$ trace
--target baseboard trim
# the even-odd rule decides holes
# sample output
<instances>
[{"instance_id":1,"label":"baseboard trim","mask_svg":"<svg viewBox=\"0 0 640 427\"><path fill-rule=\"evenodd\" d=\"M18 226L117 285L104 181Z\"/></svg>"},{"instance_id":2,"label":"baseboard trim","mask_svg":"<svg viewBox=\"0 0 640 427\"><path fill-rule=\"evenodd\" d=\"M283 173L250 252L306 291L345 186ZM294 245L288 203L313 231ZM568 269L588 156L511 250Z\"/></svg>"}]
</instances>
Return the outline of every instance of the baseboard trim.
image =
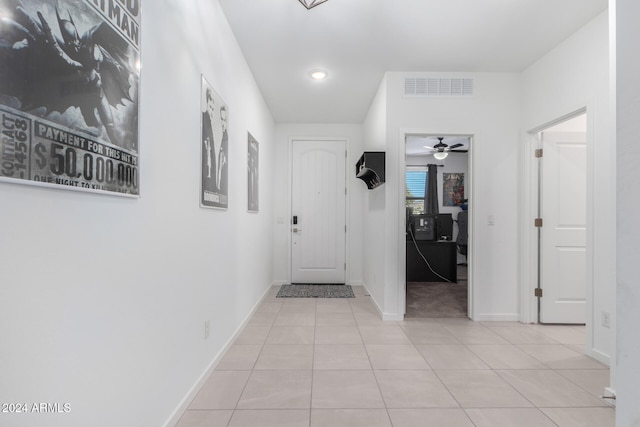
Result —
<instances>
[{"instance_id":1,"label":"baseboard trim","mask_svg":"<svg viewBox=\"0 0 640 427\"><path fill-rule=\"evenodd\" d=\"M384 313L382 316L382 320L385 321L403 321L404 319L404 315L396 314Z\"/></svg>"},{"instance_id":2,"label":"baseboard trim","mask_svg":"<svg viewBox=\"0 0 640 427\"><path fill-rule=\"evenodd\" d=\"M367 293L370 297L382 321L404 321L404 314L385 313L381 308L369 290L364 282L361 282L361 286L363 286Z\"/></svg>"},{"instance_id":3,"label":"baseboard trim","mask_svg":"<svg viewBox=\"0 0 640 427\"><path fill-rule=\"evenodd\" d=\"M265 292L242 322L233 335L225 344L216 355L185 396L170 416L163 427L174 427L179 421L188 408L190 404L206 381L218 365L233 343L243 330L260 305L264 300L270 290L276 283L272 282Z\"/></svg>"},{"instance_id":4,"label":"baseboard trim","mask_svg":"<svg viewBox=\"0 0 640 427\"><path fill-rule=\"evenodd\" d=\"M370 291L364 282L362 286L365 288L366 292L371 299L371 300L373 303L376 310L381 318L382 319L384 318L384 314L382 310L375 299Z\"/></svg>"},{"instance_id":5,"label":"baseboard trim","mask_svg":"<svg viewBox=\"0 0 640 427\"><path fill-rule=\"evenodd\" d=\"M611 366L611 357L608 355L598 350L592 349L587 348L585 352L587 355L608 366Z\"/></svg>"}]
</instances>

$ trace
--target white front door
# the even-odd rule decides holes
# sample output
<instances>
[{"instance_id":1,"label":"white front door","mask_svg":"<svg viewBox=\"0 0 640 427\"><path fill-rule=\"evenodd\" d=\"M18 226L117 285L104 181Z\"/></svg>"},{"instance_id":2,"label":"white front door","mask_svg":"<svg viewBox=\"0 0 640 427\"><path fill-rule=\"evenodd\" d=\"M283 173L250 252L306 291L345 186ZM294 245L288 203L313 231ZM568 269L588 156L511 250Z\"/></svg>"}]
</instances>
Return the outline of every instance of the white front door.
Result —
<instances>
[{"instance_id":1,"label":"white front door","mask_svg":"<svg viewBox=\"0 0 640 427\"><path fill-rule=\"evenodd\" d=\"M587 273L586 241L587 183L587 156L586 133L580 132L542 132L543 155L541 166L541 182L540 205L543 224L540 235L540 277L543 294L540 306L540 322L545 323L583 324L586 319L586 295Z\"/></svg>"},{"instance_id":2,"label":"white front door","mask_svg":"<svg viewBox=\"0 0 640 427\"><path fill-rule=\"evenodd\" d=\"M292 240L292 283L345 283L346 271L345 251L346 243L346 208L345 165L346 141L317 141L295 140L292 143L292 219L291 224Z\"/></svg>"}]
</instances>

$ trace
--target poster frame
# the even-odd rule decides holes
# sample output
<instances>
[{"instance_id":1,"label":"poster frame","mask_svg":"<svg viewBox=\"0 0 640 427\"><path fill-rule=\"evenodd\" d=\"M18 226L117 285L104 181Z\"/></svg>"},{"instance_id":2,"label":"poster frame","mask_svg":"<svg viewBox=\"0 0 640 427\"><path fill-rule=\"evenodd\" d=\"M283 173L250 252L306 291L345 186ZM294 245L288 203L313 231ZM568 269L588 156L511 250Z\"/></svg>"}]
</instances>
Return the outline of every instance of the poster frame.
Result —
<instances>
[{"instance_id":1,"label":"poster frame","mask_svg":"<svg viewBox=\"0 0 640 427\"><path fill-rule=\"evenodd\" d=\"M40 28L50 27L50 34L38 34L34 26L23 26L22 32L3 31L4 42L17 40L14 44L4 43L0 53L1 60L16 59L0 71L0 182L133 198L140 198L140 138L141 30L141 0L134 0L124 3L115 2L112 9L105 3L88 0L0 0L0 10L11 13L6 20L21 24L33 19ZM76 29L82 41L77 57L63 39L62 26L70 24ZM99 65L83 63L84 52L101 52L93 57ZM38 37L53 41L44 47L30 40L42 41ZM59 57L51 57L51 44ZM19 127L25 127L24 132L18 133ZM15 24L7 28L21 28ZM100 102L104 97L109 103Z\"/></svg>"}]
</instances>

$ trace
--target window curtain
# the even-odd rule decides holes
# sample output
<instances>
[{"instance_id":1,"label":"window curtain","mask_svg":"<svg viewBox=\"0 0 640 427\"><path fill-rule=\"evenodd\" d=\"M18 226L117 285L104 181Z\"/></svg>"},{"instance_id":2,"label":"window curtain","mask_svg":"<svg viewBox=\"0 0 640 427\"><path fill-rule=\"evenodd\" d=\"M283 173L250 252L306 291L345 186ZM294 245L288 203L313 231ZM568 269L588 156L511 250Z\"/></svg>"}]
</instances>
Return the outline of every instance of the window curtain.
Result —
<instances>
[{"instance_id":1,"label":"window curtain","mask_svg":"<svg viewBox=\"0 0 640 427\"><path fill-rule=\"evenodd\" d=\"M438 195L437 165L429 163L426 176L426 184L425 207L424 212L427 214L439 214Z\"/></svg>"}]
</instances>

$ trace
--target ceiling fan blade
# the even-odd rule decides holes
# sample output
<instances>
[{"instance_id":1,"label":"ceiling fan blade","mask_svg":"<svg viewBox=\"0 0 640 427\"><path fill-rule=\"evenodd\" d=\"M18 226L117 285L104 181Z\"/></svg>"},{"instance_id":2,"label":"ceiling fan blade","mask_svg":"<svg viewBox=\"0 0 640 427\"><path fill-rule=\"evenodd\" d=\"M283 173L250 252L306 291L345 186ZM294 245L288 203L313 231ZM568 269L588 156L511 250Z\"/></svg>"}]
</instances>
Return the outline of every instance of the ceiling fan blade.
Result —
<instances>
[{"instance_id":1,"label":"ceiling fan blade","mask_svg":"<svg viewBox=\"0 0 640 427\"><path fill-rule=\"evenodd\" d=\"M469 151L467 150L449 150L449 152L456 153L466 153Z\"/></svg>"},{"instance_id":2,"label":"ceiling fan blade","mask_svg":"<svg viewBox=\"0 0 640 427\"><path fill-rule=\"evenodd\" d=\"M449 149L454 149L460 147L461 147L465 144L459 143L455 144L454 144L449 147Z\"/></svg>"}]
</instances>

